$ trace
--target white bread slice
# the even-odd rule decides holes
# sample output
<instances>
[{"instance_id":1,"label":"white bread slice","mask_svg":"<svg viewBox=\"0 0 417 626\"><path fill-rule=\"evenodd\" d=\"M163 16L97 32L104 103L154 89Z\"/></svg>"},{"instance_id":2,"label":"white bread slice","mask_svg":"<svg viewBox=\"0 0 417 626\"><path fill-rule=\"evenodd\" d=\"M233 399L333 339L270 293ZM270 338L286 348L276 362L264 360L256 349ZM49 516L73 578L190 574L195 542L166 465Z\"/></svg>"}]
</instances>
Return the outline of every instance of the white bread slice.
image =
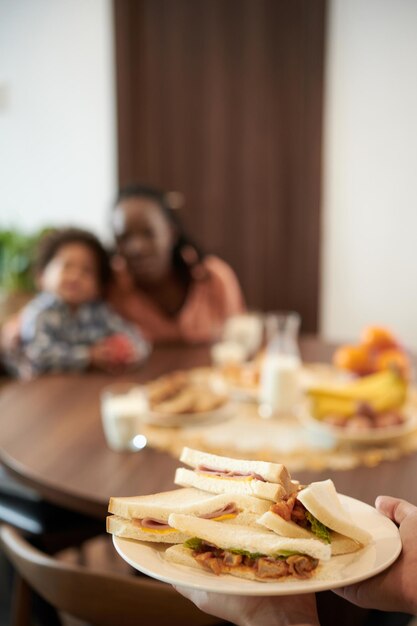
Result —
<instances>
[{"instance_id":1,"label":"white bread slice","mask_svg":"<svg viewBox=\"0 0 417 626\"><path fill-rule=\"evenodd\" d=\"M258 524L265 527L281 536L296 538L314 538L314 535L308 530L291 521L286 521L279 515L270 511L268 511L258 519Z\"/></svg>"},{"instance_id":2,"label":"white bread slice","mask_svg":"<svg viewBox=\"0 0 417 626\"><path fill-rule=\"evenodd\" d=\"M354 524L349 514L342 505L339 499L333 482L329 479L324 481L314 482L298 493L297 498L318 520L329 528L358 542L363 545L367 545L371 540L371 535L365 529L361 528Z\"/></svg>"},{"instance_id":3,"label":"white bread slice","mask_svg":"<svg viewBox=\"0 0 417 626\"><path fill-rule=\"evenodd\" d=\"M346 554L350 554L357 551L364 545L351 538L336 532L337 531L331 531L331 546L332 556L336 556Z\"/></svg>"},{"instance_id":4,"label":"white bread slice","mask_svg":"<svg viewBox=\"0 0 417 626\"><path fill-rule=\"evenodd\" d=\"M181 544L171 546L164 552L164 558L168 561L173 563L187 566L203 570L207 573L207 569L202 565L196 561L192 555L192 550ZM234 576L267 583L270 582L277 582L278 579L268 578L260 578L256 576L255 571L248 568L245 569L241 568L234 568L230 573Z\"/></svg>"},{"instance_id":5,"label":"white bread slice","mask_svg":"<svg viewBox=\"0 0 417 626\"><path fill-rule=\"evenodd\" d=\"M229 524L234 524L257 527L257 522L259 518L259 514L253 513L246 511L241 511L237 516L229 518L225 517L224 520L222 517L218 518L213 518L213 521L218 521L222 523ZM267 502L266 500L261 502Z\"/></svg>"},{"instance_id":6,"label":"white bread slice","mask_svg":"<svg viewBox=\"0 0 417 626\"><path fill-rule=\"evenodd\" d=\"M109 502L108 511L116 515L127 518L139 518L152 517L167 522L170 513L174 510L183 510L187 512L190 507L195 507L199 512L200 506L205 513L206 511L204 505L210 502L214 496L194 489L175 489L170 491L162 492L150 495L127 497L111 497Z\"/></svg>"},{"instance_id":7,"label":"white bread slice","mask_svg":"<svg viewBox=\"0 0 417 626\"><path fill-rule=\"evenodd\" d=\"M254 472L269 482L281 484L288 493L292 493L295 487L291 480L291 476L285 466L281 464L259 461L236 459L216 455L184 447L180 457L180 461L194 468L196 468L202 465L218 470L227 470L247 473Z\"/></svg>"},{"instance_id":8,"label":"white bread slice","mask_svg":"<svg viewBox=\"0 0 417 626\"><path fill-rule=\"evenodd\" d=\"M313 538L318 539L316 535L308 530L291 521L287 521L277 514L269 511L258 519L258 524L263 526L273 531L281 536L297 538ZM361 546L357 541L333 531L330 534L331 542L330 544L331 548L332 556L351 553L357 551Z\"/></svg>"},{"instance_id":9,"label":"white bread slice","mask_svg":"<svg viewBox=\"0 0 417 626\"><path fill-rule=\"evenodd\" d=\"M136 540L143 541L170 543L183 543L189 537L185 534L175 529L153 530L146 530L132 523L132 521L115 515L107 516L106 523L106 528L107 532L120 537Z\"/></svg>"},{"instance_id":10,"label":"white bread slice","mask_svg":"<svg viewBox=\"0 0 417 626\"><path fill-rule=\"evenodd\" d=\"M283 551L293 551L302 553L321 560L328 560L331 555L330 546L314 539L302 539L286 538L278 536L274 533L258 528L239 525L227 525L220 522L202 519L191 516L172 513L169 518L169 524L192 537L198 537L222 549L237 549L246 550L253 553L260 553L266 555L273 555Z\"/></svg>"},{"instance_id":11,"label":"white bread slice","mask_svg":"<svg viewBox=\"0 0 417 626\"><path fill-rule=\"evenodd\" d=\"M269 509L269 503L252 496L242 495L233 496L226 494L217 495L193 488L184 488L145 496L123 497L110 497L108 511L125 519L151 517L166 522L170 514L175 511L199 516L209 514L234 501L239 510L261 515Z\"/></svg>"},{"instance_id":12,"label":"white bread slice","mask_svg":"<svg viewBox=\"0 0 417 626\"><path fill-rule=\"evenodd\" d=\"M275 501L285 496L287 492L283 486L279 484L260 481L250 477L246 479L239 479L206 475L184 468L177 468L174 481L178 485L192 487L212 493L221 494L229 494L238 497L242 495L250 495L264 500Z\"/></svg>"}]
</instances>

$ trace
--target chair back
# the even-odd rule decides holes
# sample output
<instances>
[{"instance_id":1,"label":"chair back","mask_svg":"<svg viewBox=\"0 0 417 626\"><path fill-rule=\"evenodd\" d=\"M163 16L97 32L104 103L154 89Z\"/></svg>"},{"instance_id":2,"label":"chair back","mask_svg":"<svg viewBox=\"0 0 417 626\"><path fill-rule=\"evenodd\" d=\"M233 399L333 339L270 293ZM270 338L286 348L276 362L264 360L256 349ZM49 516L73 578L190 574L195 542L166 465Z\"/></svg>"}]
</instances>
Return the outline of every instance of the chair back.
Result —
<instances>
[{"instance_id":1,"label":"chair back","mask_svg":"<svg viewBox=\"0 0 417 626\"><path fill-rule=\"evenodd\" d=\"M24 581L43 598L55 608L96 626L113 626L118 623L127 626L153 625L158 626L212 626L219 623L219 620L200 611L188 600L179 594L169 585L150 579L97 571L60 561L34 548L16 529L4 524L0 526L0 546Z\"/></svg>"}]
</instances>

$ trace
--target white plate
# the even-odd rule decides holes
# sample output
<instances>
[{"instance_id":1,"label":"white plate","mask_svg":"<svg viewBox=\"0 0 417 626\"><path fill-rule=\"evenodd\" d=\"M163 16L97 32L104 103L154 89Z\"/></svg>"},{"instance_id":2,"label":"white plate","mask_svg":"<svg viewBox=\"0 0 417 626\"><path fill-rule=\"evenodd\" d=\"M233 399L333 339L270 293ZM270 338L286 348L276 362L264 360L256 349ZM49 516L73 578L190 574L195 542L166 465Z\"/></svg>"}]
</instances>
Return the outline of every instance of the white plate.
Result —
<instances>
[{"instance_id":1,"label":"white plate","mask_svg":"<svg viewBox=\"0 0 417 626\"><path fill-rule=\"evenodd\" d=\"M287 595L320 591L337 588L355 583L373 576L384 570L396 560L401 551L401 542L398 530L394 523L367 504L346 496L340 496L341 502L348 510L357 524L368 530L374 539L372 543L354 554L334 557L328 562L320 566L315 576L307 580L296 579L279 582L261 582L242 579L228 575L218 576L210 572L168 562L164 558L164 552L167 546L155 543L142 543L113 536L114 546L121 557L134 568L149 576L168 583L196 589L238 595Z\"/></svg>"},{"instance_id":2,"label":"white plate","mask_svg":"<svg viewBox=\"0 0 417 626\"><path fill-rule=\"evenodd\" d=\"M227 420L235 415L236 406L231 402L226 402L215 410L195 413L175 414L171 414L152 411L143 412L140 416L140 420L149 424L164 427L179 427L190 426L205 423L215 423Z\"/></svg>"},{"instance_id":3,"label":"white plate","mask_svg":"<svg viewBox=\"0 0 417 626\"><path fill-rule=\"evenodd\" d=\"M337 440L364 443L380 443L402 437L417 429L417 411L416 407L410 406L403 409L406 418L404 422L394 426L371 428L361 431L350 430L341 426L336 426L314 418L309 411L307 404L301 407L297 412L297 416L306 427L330 436Z\"/></svg>"}]
</instances>

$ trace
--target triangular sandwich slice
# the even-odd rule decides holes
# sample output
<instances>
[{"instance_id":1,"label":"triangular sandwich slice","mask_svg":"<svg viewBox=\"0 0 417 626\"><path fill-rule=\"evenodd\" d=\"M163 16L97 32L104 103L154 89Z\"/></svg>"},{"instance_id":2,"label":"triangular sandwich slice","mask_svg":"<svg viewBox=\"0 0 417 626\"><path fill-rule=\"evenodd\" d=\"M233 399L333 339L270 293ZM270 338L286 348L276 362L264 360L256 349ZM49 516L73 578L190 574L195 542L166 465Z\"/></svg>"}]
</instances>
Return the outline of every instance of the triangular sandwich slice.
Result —
<instances>
[{"instance_id":1,"label":"triangular sandwich slice","mask_svg":"<svg viewBox=\"0 0 417 626\"><path fill-rule=\"evenodd\" d=\"M224 494L216 495L191 488L184 488L145 496L127 497L111 497L108 510L112 515L107 517L106 527L109 533L126 538L145 541L152 541L170 543L182 543L185 539L184 534L168 525L168 518L171 513L176 512L212 519L226 523L256 524L257 519L269 509L269 503L254 497Z\"/></svg>"},{"instance_id":2,"label":"triangular sandwich slice","mask_svg":"<svg viewBox=\"0 0 417 626\"><path fill-rule=\"evenodd\" d=\"M165 552L165 557L169 562L200 568L218 575L229 574L239 577L265 582L275 582L289 577L306 579L314 575L322 561L327 561L331 555L330 546L314 539L301 539L280 537L268 531L241 525L226 525L221 523L180 514L172 514L169 518L169 523L190 537L184 544L169 547Z\"/></svg>"},{"instance_id":3,"label":"triangular sandwich slice","mask_svg":"<svg viewBox=\"0 0 417 626\"><path fill-rule=\"evenodd\" d=\"M224 493L250 495L267 500L274 501L298 490L298 482L291 480L291 476L285 466L281 464L259 461L245 460L229 458L195 450L185 447L179 460L194 469L178 468L175 475L175 484L187 487L192 487L216 494Z\"/></svg>"},{"instance_id":4,"label":"triangular sandwich slice","mask_svg":"<svg viewBox=\"0 0 417 626\"><path fill-rule=\"evenodd\" d=\"M276 502L269 511L259 518L258 523L282 536L297 538L315 538L329 544L333 555L352 553L371 541L371 535L364 529L356 525L340 501L332 480L327 480L318 482L314 482L297 493Z\"/></svg>"}]
</instances>

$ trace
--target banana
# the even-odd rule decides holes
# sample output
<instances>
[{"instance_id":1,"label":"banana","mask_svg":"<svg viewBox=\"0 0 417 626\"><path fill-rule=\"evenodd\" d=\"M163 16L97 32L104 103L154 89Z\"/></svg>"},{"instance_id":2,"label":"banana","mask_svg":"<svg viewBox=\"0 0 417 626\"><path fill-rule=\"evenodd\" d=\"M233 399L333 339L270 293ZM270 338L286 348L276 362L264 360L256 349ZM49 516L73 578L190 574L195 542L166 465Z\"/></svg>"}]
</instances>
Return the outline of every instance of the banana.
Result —
<instances>
[{"instance_id":1,"label":"banana","mask_svg":"<svg viewBox=\"0 0 417 626\"><path fill-rule=\"evenodd\" d=\"M396 388L386 392L385 394L382 394L376 398L370 403L373 409L377 412L382 412L390 410L401 407L404 403L406 399L407 395L407 386L404 382L404 384L399 384Z\"/></svg>"},{"instance_id":2,"label":"banana","mask_svg":"<svg viewBox=\"0 0 417 626\"><path fill-rule=\"evenodd\" d=\"M312 398L311 408L313 415L316 419L322 419L330 415L335 415L347 417L354 415L357 409L358 402L349 398L339 398L325 397L317 398Z\"/></svg>"},{"instance_id":3,"label":"banana","mask_svg":"<svg viewBox=\"0 0 417 626\"><path fill-rule=\"evenodd\" d=\"M352 397L362 397L363 395L367 396L377 394L384 388L390 387L392 385L398 383L399 379L401 379L399 373L393 369L389 369L380 372L359 378L350 383Z\"/></svg>"},{"instance_id":4,"label":"banana","mask_svg":"<svg viewBox=\"0 0 417 626\"><path fill-rule=\"evenodd\" d=\"M404 404L407 394L407 382L394 371L386 371L337 387L323 387L310 389L307 393L311 400L312 413L318 420L330 415L337 415L348 417L357 414L360 403L366 403L376 412L383 412L398 408Z\"/></svg>"},{"instance_id":5,"label":"banana","mask_svg":"<svg viewBox=\"0 0 417 626\"><path fill-rule=\"evenodd\" d=\"M314 387L310 388L307 393L312 397L322 397L320 396L339 398L353 399L365 401L367 399L378 396L382 392L398 382L399 376L394 370L386 370L381 372L364 377L341 385Z\"/></svg>"}]
</instances>

